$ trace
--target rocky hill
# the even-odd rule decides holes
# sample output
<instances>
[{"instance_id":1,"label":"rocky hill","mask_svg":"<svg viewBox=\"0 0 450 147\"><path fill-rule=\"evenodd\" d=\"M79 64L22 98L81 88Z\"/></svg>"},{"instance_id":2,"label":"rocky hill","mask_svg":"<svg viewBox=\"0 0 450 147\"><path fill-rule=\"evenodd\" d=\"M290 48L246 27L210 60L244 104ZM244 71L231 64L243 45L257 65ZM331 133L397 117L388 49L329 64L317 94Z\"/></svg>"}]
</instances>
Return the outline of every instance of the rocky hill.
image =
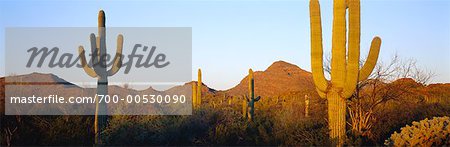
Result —
<instances>
[{"instance_id":1,"label":"rocky hill","mask_svg":"<svg viewBox=\"0 0 450 147\"><path fill-rule=\"evenodd\" d=\"M294 92L305 91L315 91L314 84L311 73L302 69L297 66L293 64L282 61L276 61L264 71L258 71L254 72L255 86L255 94L262 96L276 96ZM225 91L230 95L242 95L247 94L248 88L248 78L247 76L242 79L240 83L234 87Z\"/></svg>"}]
</instances>

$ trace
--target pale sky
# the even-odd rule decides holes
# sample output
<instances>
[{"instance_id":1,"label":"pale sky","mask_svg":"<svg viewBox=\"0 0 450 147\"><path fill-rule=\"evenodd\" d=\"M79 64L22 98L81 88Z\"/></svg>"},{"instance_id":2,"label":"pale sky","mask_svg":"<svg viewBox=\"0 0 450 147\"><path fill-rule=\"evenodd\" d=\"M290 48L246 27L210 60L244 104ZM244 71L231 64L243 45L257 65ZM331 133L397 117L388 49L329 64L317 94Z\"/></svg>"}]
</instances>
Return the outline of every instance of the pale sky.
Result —
<instances>
[{"instance_id":1,"label":"pale sky","mask_svg":"<svg viewBox=\"0 0 450 147\"><path fill-rule=\"evenodd\" d=\"M112 27L192 27L193 71L193 79L196 79L196 70L202 67L204 83L213 88L221 90L230 88L239 83L242 78L248 73L248 67L258 71L264 70L272 63L279 60L283 60L297 65L301 68L310 71L310 48L309 9L307 0L246 0L216 1L197 0L191 1L172 0L166 1L115 1L111 2L103 1L41 1L37 0L29 1L18 0L10 1L2 0L0 4L0 53L0 75L4 75L4 39L4 27L97 27L96 17L99 9L105 10L107 17L107 26ZM444 0L362 0L361 25L361 58L366 56L372 37L376 35L380 36L383 42L381 48L380 61L387 60L396 53L403 58L415 58L420 66L436 72L435 82L450 82L450 1ZM325 53L330 53L331 40L332 6L332 0L321 0L323 34Z\"/></svg>"}]
</instances>

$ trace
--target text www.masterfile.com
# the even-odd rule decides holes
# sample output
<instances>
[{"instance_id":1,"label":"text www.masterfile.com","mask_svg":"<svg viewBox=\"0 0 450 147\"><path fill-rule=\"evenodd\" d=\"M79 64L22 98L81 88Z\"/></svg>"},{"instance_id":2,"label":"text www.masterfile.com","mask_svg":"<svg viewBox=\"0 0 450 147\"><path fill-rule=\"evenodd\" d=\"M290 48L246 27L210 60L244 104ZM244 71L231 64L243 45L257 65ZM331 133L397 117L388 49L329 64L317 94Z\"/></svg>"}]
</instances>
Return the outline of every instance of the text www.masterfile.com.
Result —
<instances>
[{"instance_id":1,"label":"text www.masterfile.com","mask_svg":"<svg viewBox=\"0 0 450 147\"><path fill-rule=\"evenodd\" d=\"M95 96L75 96L65 97L56 95L40 96L36 96L34 95L26 97L27 96L10 96L10 104L61 104L65 103L72 104L81 104L104 103L120 103L124 102L128 103L143 104L150 103L148 104L161 103L159 104L166 103L166 104L173 103L186 103L186 95L147 95L143 94L139 95L128 95L124 96L114 95L103 95L95 94Z\"/></svg>"}]
</instances>

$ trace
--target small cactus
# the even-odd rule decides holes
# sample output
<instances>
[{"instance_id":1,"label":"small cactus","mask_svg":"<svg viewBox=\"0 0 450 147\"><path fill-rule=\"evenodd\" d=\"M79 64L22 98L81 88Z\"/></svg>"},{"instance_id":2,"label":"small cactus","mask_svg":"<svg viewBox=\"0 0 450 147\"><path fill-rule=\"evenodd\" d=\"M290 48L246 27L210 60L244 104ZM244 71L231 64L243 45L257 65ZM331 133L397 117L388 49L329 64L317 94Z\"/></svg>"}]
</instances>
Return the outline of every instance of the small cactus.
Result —
<instances>
[{"instance_id":1,"label":"small cactus","mask_svg":"<svg viewBox=\"0 0 450 147\"><path fill-rule=\"evenodd\" d=\"M310 100L308 96L309 95L305 95L305 117L308 118L309 116L309 108Z\"/></svg>"},{"instance_id":2,"label":"small cactus","mask_svg":"<svg viewBox=\"0 0 450 147\"><path fill-rule=\"evenodd\" d=\"M243 116L244 118L248 118L248 102L246 96L244 96L244 98L242 102L242 110Z\"/></svg>"}]
</instances>

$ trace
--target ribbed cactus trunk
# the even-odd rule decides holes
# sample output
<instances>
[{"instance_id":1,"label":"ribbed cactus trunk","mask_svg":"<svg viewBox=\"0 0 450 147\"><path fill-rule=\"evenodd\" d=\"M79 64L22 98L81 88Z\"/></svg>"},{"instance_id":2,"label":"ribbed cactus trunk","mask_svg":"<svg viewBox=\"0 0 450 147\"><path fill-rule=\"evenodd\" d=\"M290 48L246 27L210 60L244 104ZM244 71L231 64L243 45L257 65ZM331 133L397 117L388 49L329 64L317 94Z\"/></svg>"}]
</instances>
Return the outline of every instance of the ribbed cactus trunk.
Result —
<instances>
[{"instance_id":1,"label":"ribbed cactus trunk","mask_svg":"<svg viewBox=\"0 0 450 147\"><path fill-rule=\"evenodd\" d=\"M247 116L249 121L253 121L254 117L255 106L255 102L259 101L260 97L259 96L255 98L254 89L254 82L253 73L252 69L249 69L248 81L249 87L248 85L249 93L247 99L247 108L246 108L248 113Z\"/></svg>"},{"instance_id":2,"label":"ribbed cactus trunk","mask_svg":"<svg viewBox=\"0 0 450 147\"><path fill-rule=\"evenodd\" d=\"M332 140L332 142L342 144L345 139L346 135L346 111L347 107L346 100L345 98L341 98L338 93L334 92L329 92L328 94L327 92L328 106L328 118L330 133L329 135Z\"/></svg>"},{"instance_id":3,"label":"ribbed cactus trunk","mask_svg":"<svg viewBox=\"0 0 450 147\"><path fill-rule=\"evenodd\" d=\"M310 0L311 46L311 63L313 78L319 96L328 100L328 120L330 132L330 137L335 145L342 146L345 140L346 126L346 99L352 96L356 88L358 82L368 78L376 64L381 44L381 39L375 36L372 42L371 47L366 61L362 68L359 67L360 53L360 0L334 0L333 9L334 9L333 18L332 45L331 74L331 83L328 82L324 76L323 63L322 29L321 22L320 6L318 0ZM346 14L348 8L349 24L348 42L347 43Z\"/></svg>"},{"instance_id":4,"label":"ribbed cactus trunk","mask_svg":"<svg viewBox=\"0 0 450 147\"><path fill-rule=\"evenodd\" d=\"M248 109L249 114L248 118L251 122L253 120L254 110L254 103L253 99L254 95L254 86L253 71L250 69L249 68L248 83L249 84L248 87L249 91L247 92L249 92L248 96L250 97L250 101L249 101L248 105L249 111Z\"/></svg>"},{"instance_id":5,"label":"ribbed cactus trunk","mask_svg":"<svg viewBox=\"0 0 450 147\"><path fill-rule=\"evenodd\" d=\"M197 102L196 106L197 104L196 108L199 108L201 106L202 100L202 74L201 69L198 69L198 76L197 89L196 104Z\"/></svg>"},{"instance_id":6,"label":"ribbed cactus trunk","mask_svg":"<svg viewBox=\"0 0 450 147\"><path fill-rule=\"evenodd\" d=\"M97 79L97 95L108 95L108 76L112 76L118 72L122 65L122 62L123 36L119 34L117 38L117 50L113 62L111 69L107 70L107 65L106 34L106 26L105 24L106 20L104 10L100 10L98 16L98 36L97 38L93 32L90 36L92 60L92 66L89 66L86 60L84 47L80 45L79 50L80 59L83 70L90 76ZM107 104L103 101L99 102L99 98L96 96L96 105L94 123L95 140L95 144L101 144L105 143L101 141L101 134L102 130L106 127L108 118L107 114Z\"/></svg>"},{"instance_id":7,"label":"ribbed cactus trunk","mask_svg":"<svg viewBox=\"0 0 450 147\"><path fill-rule=\"evenodd\" d=\"M107 105L104 101L102 102L98 102L96 105L96 110L94 122L95 129L94 127L95 135L95 143L98 144L103 144L103 142L101 140L101 129L102 131L105 127L106 129L108 119L107 112ZM97 85L97 95L107 95L108 93L108 82L107 77L103 78L99 78Z\"/></svg>"},{"instance_id":8,"label":"ribbed cactus trunk","mask_svg":"<svg viewBox=\"0 0 450 147\"><path fill-rule=\"evenodd\" d=\"M98 58L99 65L97 68L98 81L97 84L97 95L108 95L108 79L106 65L107 65L106 60L101 58L107 55L105 46L106 44L106 36L105 15L103 11L100 11L98 18L98 29L99 27L98 36L99 44L98 48L100 49L98 56L95 57ZM103 143L100 138L101 130L102 130L106 127L107 123L107 105L103 100L102 102L98 102L96 108L96 116L94 121L95 125L95 134L96 138L95 142L99 144ZM97 100L99 100L98 97Z\"/></svg>"},{"instance_id":9,"label":"ribbed cactus trunk","mask_svg":"<svg viewBox=\"0 0 450 147\"><path fill-rule=\"evenodd\" d=\"M193 109L196 109L197 105L197 84L194 82L192 82L192 105Z\"/></svg>"}]
</instances>

